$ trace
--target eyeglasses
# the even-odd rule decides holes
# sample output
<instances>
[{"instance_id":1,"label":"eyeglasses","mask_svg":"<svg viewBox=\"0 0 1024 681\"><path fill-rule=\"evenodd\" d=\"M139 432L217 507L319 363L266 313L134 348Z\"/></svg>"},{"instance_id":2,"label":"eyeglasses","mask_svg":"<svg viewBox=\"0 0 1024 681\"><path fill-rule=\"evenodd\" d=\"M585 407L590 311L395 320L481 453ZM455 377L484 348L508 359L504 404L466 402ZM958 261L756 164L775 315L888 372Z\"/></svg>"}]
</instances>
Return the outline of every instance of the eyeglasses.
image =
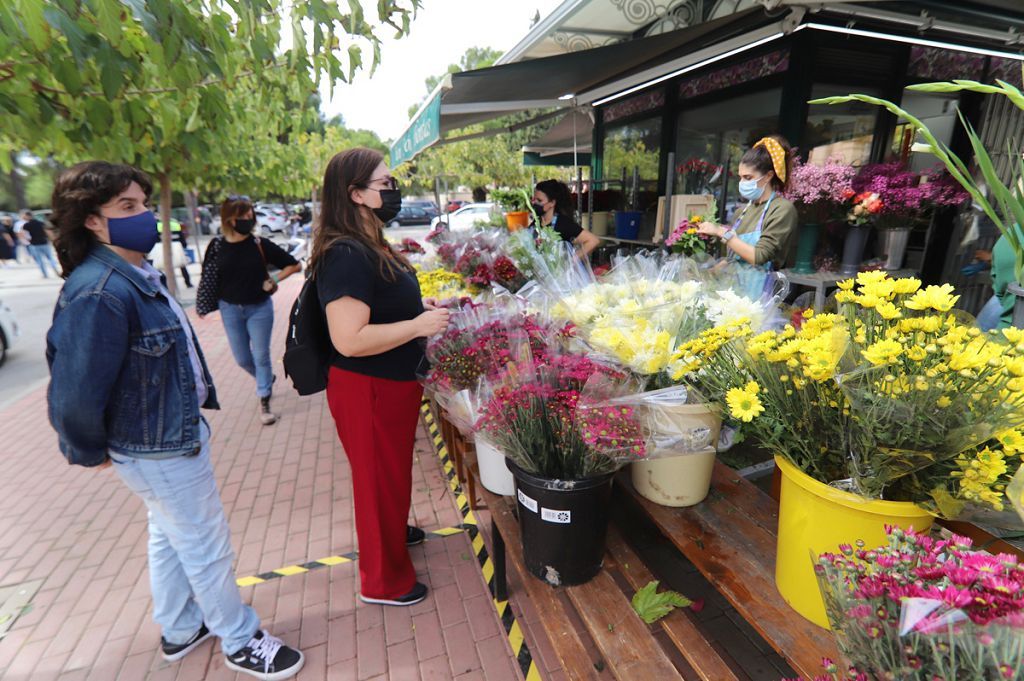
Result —
<instances>
[{"instance_id":1,"label":"eyeglasses","mask_svg":"<svg viewBox=\"0 0 1024 681\"><path fill-rule=\"evenodd\" d=\"M368 189L372 189L376 191L389 190L393 190L398 188L398 182L394 177L386 176L387 177L376 178L369 181L363 188ZM381 189L369 186L375 183L384 183L384 187Z\"/></svg>"},{"instance_id":2,"label":"eyeglasses","mask_svg":"<svg viewBox=\"0 0 1024 681\"><path fill-rule=\"evenodd\" d=\"M244 195L232 194L227 197L227 200L232 201L251 201L250 196Z\"/></svg>"}]
</instances>

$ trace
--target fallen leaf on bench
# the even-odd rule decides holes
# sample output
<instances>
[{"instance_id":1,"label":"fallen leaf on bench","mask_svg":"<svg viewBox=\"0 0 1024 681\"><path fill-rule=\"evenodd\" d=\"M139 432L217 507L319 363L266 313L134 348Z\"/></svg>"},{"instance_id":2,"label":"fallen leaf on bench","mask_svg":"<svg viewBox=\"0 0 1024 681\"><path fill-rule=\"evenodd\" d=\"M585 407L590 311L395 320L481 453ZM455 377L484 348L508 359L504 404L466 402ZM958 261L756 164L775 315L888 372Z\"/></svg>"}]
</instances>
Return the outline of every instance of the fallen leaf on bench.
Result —
<instances>
[{"instance_id":1,"label":"fallen leaf on bench","mask_svg":"<svg viewBox=\"0 0 1024 681\"><path fill-rule=\"evenodd\" d=\"M651 581L634 595L631 603L638 616L647 623L651 624L666 616L675 608L692 606L693 602L677 592L671 590L658 593L657 589L660 583L659 581Z\"/></svg>"}]
</instances>

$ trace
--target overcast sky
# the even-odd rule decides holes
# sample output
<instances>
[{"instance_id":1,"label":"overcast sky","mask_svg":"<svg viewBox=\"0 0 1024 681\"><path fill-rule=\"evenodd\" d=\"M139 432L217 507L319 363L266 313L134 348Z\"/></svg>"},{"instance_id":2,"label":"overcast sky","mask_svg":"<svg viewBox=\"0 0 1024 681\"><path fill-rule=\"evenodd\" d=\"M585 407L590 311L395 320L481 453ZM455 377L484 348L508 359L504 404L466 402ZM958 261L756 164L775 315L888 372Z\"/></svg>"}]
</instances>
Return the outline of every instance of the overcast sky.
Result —
<instances>
[{"instance_id":1,"label":"overcast sky","mask_svg":"<svg viewBox=\"0 0 1024 681\"><path fill-rule=\"evenodd\" d=\"M366 71L359 73L352 84L340 84L330 102L324 89L324 111L327 116L343 114L347 127L373 130L384 140L394 140L407 125L409 106L420 102L426 93L424 81L428 76L443 73L449 64L457 63L469 47L492 47L504 53L526 35L537 11L545 18L562 0L424 0L422 9L412 23L410 35L400 40L393 40L389 34L382 44L382 63L371 79Z\"/></svg>"}]
</instances>

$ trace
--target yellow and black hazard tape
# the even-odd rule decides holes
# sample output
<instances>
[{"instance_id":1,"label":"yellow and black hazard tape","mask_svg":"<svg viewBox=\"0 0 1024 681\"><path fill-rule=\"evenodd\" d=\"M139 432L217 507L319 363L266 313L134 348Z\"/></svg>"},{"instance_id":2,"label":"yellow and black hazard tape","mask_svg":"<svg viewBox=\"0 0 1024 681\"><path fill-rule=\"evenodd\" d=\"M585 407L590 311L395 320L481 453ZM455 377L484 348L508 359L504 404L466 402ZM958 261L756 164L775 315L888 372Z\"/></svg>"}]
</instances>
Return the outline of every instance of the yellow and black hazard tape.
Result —
<instances>
[{"instance_id":1,"label":"yellow and black hazard tape","mask_svg":"<svg viewBox=\"0 0 1024 681\"><path fill-rule=\"evenodd\" d=\"M425 399L421 407L424 422L439 459L458 508L463 518L463 526L469 536L483 575L492 596L492 600L525 681L541 681L540 673L527 645L520 627L507 600L497 600L494 579L494 565L488 553L478 527L477 521L456 475L456 471L440 432L429 401Z\"/></svg>"},{"instance_id":2,"label":"yellow and black hazard tape","mask_svg":"<svg viewBox=\"0 0 1024 681\"><path fill-rule=\"evenodd\" d=\"M300 564L290 565L257 575L244 577L236 579L236 583L241 587L257 585L272 580L304 573L323 567L330 567L355 561L358 557L357 550L344 554L322 558ZM465 524L460 526L443 528L426 533L428 541L432 535L438 537L445 537L466 532L468 528Z\"/></svg>"}]
</instances>

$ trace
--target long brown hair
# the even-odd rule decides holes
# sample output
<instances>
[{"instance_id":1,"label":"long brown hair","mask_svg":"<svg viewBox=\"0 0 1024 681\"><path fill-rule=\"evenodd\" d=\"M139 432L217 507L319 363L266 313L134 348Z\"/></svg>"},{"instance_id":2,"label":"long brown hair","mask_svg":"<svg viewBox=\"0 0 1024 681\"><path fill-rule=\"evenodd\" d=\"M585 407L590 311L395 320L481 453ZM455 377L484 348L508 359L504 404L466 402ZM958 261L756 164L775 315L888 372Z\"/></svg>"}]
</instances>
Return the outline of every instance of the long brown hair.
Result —
<instances>
[{"instance_id":1,"label":"long brown hair","mask_svg":"<svg viewBox=\"0 0 1024 681\"><path fill-rule=\"evenodd\" d=\"M56 182L51 199L52 212L49 219L56 229L55 245L62 270L62 277L67 278L75 268L83 262L98 241L94 232L85 226L86 219L91 215L100 215L100 208L122 193L134 182L140 186L147 198L152 194L153 187L148 175L132 166L101 161L88 161L80 163L61 173Z\"/></svg>"},{"instance_id":2,"label":"long brown hair","mask_svg":"<svg viewBox=\"0 0 1024 681\"><path fill-rule=\"evenodd\" d=\"M330 249L341 240L346 239L358 242L379 256L381 275L394 282L397 269L413 270L409 262L390 245L383 235L383 224L369 208L352 202L351 192L356 189L366 188L374 172L384 159L381 153L372 149L357 147L336 154L327 165L322 192L322 206L314 231L311 255L311 268L314 272L318 264Z\"/></svg>"},{"instance_id":3,"label":"long brown hair","mask_svg":"<svg viewBox=\"0 0 1024 681\"><path fill-rule=\"evenodd\" d=\"M221 224L221 232L228 236L233 236L237 233L234 228L236 220L247 214L250 210L254 210L252 203L247 198L235 197L230 197L222 203L220 208Z\"/></svg>"}]
</instances>

